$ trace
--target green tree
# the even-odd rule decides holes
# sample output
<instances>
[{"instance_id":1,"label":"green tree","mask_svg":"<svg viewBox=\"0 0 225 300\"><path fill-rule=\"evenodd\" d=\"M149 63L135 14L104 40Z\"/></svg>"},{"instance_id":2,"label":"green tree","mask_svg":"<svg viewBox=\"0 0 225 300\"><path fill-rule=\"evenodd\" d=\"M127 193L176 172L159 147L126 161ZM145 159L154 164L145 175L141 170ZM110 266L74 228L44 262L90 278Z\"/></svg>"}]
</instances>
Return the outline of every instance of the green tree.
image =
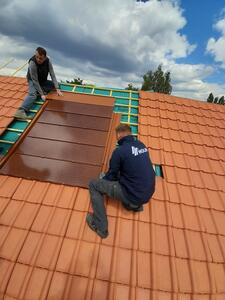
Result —
<instances>
[{"instance_id":1,"label":"green tree","mask_svg":"<svg viewBox=\"0 0 225 300\"><path fill-rule=\"evenodd\" d=\"M224 105L225 104L225 100L223 95L222 98L221 96L218 102L218 104Z\"/></svg>"},{"instance_id":2,"label":"green tree","mask_svg":"<svg viewBox=\"0 0 225 300\"><path fill-rule=\"evenodd\" d=\"M207 102L211 103L215 100L214 99L213 93L210 93L207 99Z\"/></svg>"},{"instance_id":3,"label":"green tree","mask_svg":"<svg viewBox=\"0 0 225 300\"><path fill-rule=\"evenodd\" d=\"M216 103L217 105L219 98L220 97L215 97L214 99L214 103Z\"/></svg>"},{"instance_id":4,"label":"green tree","mask_svg":"<svg viewBox=\"0 0 225 300\"><path fill-rule=\"evenodd\" d=\"M159 65L156 71L153 72L152 70L148 71L147 73L143 75L143 79L142 90L148 90L161 93L167 94L171 94L172 90L171 79L171 73L169 72L163 72L162 67L163 66Z\"/></svg>"},{"instance_id":5,"label":"green tree","mask_svg":"<svg viewBox=\"0 0 225 300\"><path fill-rule=\"evenodd\" d=\"M128 83L128 85L125 89L125 90L129 90L138 91L139 89L133 86L131 82L129 85Z\"/></svg>"},{"instance_id":6,"label":"green tree","mask_svg":"<svg viewBox=\"0 0 225 300\"><path fill-rule=\"evenodd\" d=\"M70 81L66 80L67 83L72 84L82 85L83 84L83 80L78 77L76 78L74 78L74 79Z\"/></svg>"}]
</instances>

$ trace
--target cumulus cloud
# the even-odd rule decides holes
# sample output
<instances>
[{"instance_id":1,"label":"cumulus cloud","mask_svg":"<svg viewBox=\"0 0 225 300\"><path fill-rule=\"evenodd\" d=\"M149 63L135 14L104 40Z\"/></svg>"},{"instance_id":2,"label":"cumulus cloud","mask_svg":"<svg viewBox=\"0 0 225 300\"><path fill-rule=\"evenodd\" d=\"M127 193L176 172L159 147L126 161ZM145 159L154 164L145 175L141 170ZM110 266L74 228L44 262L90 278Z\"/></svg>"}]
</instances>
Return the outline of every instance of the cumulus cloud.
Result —
<instances>
[{"instance_id":1,"label":"cumulus cloud","mask_svg":"<svg viewBox=\"0 0 225 300\"><path fill-rule=\"evenodd\" d=\"M172 1L158 1L154 0L144 3L138 3L134 1L126 0L103 1L99 0L91 1L83 1L81 5L79 0L68 0L63 2L58 0L45 2L44 0L36 1L23 0L25 1L14 0L9 2L3 2L0 13L0 33L15 39L22 39L27 43L44 45L49 49L58 53L65 57L78 61L89 62L98 67L122 73L126 73L142 69L142 65L155 65L160 60L167 56L173 59L187 56L195 47L189 44L186 37L180 34L179 30L185 26L186 21L179 6Z\"/></svg>"},{"instance_id":2,"label":"cumulus cloud","mask_svg":"<svg viewBox=\"0 0 225 300\"><path fill-rule=\"evenodd\" d=\"M207 52L211 53L213 56L216 62L219 62L224 69L225 67L225 50L224 52L225 46L225 14L224 17L218 21L217 22L214 26L215 29L219 32L221 36L218 38L211 37L208 41L207 46Z\"/></svg>"},{"instance_id":3,"label":"cumulus cloud","mask_svg":"<svg viewBox=\"0 0 225 300\"><path fill-rule=\"evenodd\" d=\"M195 92L197 98L201 98L204 90L208 90L203 79L213 71L211 67L202 65L188 65L175 63L178 58L185 58L193 52L196 46L189 43L187 38L181 31L187 23L183 13L180 0L151 0L144 3L133 0L105 0L86 1L70 0L38 1L2 0L0 14L0 63L12 56L17 60L5 69L11 74L14 66L20 66L30 57L37 46L46 47L55 67L58 80L73 79L76 75L90 83L95 83L101 86L125 87L129 81L140 88L142 80L142 75L149 70L155 68L162 63L163 69L172 71L174 89L174 93L188 93ZM19 74L24 76L27 70L22 70ZM197 85L198 79L202 83ZM194 87L191 91L190 86Z\"/></svg>"}]
</instances>

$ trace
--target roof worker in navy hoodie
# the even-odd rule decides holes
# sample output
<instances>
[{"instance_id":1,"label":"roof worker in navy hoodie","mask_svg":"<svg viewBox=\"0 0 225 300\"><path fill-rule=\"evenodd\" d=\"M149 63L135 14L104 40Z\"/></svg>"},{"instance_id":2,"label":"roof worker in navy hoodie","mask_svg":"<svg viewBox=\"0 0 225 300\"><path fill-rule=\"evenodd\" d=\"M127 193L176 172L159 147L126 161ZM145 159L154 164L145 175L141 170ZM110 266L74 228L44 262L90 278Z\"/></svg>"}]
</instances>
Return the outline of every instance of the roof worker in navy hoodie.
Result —
<instances>
[{"instance_id":1,"label":"roof worker in navy hoodie","mask_svg":"<svg viewBox=\"0 0 225 300\"><path fill-rule=\"evenodd\" d=\"M51 90L56 89L58 96L62 96L54 71L52 64L49 58L45 49L39 46L34 53L36 54L29 59L29 65L27 74L28 88L28 94L25 98L21 106L17 111L15 115L16 118L26 119L28 116L27 114L39 94L44 102L46 100L46 96ZM48 80L48 74L50 74L52 81Z\"/></svg>"},{"instance_id":2,"label":"roof worker in navy hoodie","mask_svg":"<svg viewBox=\"0 0 225 300\"><path fill-rule=\"evenodd\" d=\"M109 170L102 179L91 180L89 184L89 189L91 201L93 209L93 214L89 213L87 214L86 221L90 228L98 234L102 238L106 238L108 235L108 224L104 202L104 194L112 198L119 200L126 209L136 212L143 211L143 204L147 203L151 198L155 190L155 173L150 159L148 150L144 144L134 138L131 134L131 127L125 124L120 124L116 129L116 134L119 146L115 149L110 160Z\"/></svg>"}]
</instances>

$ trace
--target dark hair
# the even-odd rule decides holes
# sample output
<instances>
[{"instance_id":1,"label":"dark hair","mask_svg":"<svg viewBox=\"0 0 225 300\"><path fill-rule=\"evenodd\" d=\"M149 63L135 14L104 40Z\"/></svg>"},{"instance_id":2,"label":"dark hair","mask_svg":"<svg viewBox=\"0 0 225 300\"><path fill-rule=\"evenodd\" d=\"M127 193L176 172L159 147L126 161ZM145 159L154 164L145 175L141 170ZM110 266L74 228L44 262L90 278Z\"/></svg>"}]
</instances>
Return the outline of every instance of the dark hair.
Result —
<instances>
[{"instance_id":1,"label":"dark hair","mask_svg":"<svg viewBox=\"0 0 225 300\"><path fill-rule=\"evenodd\" d=\"M129 125L125 124L120 124L116 127L115 131L116 129L116 133L126 132L131 133L131 127Z\"/></svg>"},{"instance_id":2,"label":"dark hair","mask_svg":"<svg viewBox=\"0 0 225 300\"><path fill-rule=\"evenodd\" d=\"M40 54L38 55L42 55L46 56L47 54L47 53L45 49L41 47L37 47L36 51Z\"/></svg>"}]
</instances>

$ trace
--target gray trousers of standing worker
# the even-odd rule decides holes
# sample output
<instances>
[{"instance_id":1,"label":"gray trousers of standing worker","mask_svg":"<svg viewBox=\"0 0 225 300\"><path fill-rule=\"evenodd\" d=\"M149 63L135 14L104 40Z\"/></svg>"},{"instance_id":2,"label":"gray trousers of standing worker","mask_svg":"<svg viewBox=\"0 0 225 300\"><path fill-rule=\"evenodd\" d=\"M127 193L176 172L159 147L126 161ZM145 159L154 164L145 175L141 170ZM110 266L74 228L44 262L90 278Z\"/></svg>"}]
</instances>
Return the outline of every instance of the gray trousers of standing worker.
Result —
<instances>
[{"instance_id":1,"label":"gray trousers of standing worker","mask_svg":"<svg viewBox=\"0 0 225 300\"><path fill-rule=\"evenodd\" d=\"M89 186L89 190L92 204L93 212L93 219L95 224L100 231L104 231L108 230L108 224L105 206L104 203L104 195L106 195L122 202L126 205L129 205L129 202L125 197L122 190L120 183L117 181L110 181L103 179L95 179L90 181Z\"/></svg>"}]
</instances>

